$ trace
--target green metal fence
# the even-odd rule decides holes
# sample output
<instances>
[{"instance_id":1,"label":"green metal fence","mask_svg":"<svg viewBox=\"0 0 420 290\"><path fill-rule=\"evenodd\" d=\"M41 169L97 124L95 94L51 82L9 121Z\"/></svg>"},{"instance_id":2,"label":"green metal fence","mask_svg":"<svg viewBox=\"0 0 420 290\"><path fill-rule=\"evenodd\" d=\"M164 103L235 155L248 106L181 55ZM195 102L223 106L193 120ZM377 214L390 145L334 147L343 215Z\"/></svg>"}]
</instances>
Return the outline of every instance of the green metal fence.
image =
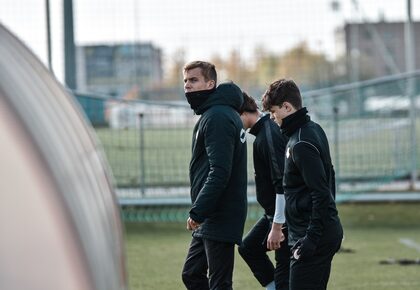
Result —
<instances>
[{"instance_id":1,"label":"green metal fence","mask_svg":"<svg viewBox=\"0 0 420 290\"><path fill-rule=\"evenodd\" d=\"M325 130L329 138L333 161L336 169L337 183L339 195L399 190L408 188L409 182L416 173L420 164L420 118L414 115L413 100L419 108L420 80L420 71L358 83L302 93L304 104L308 109L313 120L321 124ZM186 102L125 101L113 99L102 98L102 105L98 106L98 97L92 97L90 103L84 93L82 103L87 117L95 116L96 120L102 120L96 115L99 107L103 112L103 123L96 127L96 132L102 143L117 184L117 193L124 209L124 217L129 220L135 219L152 220L161 218L178 220L184 217L189 200L188 171L193 127L198 118L192 112ZM253 181L252 146L252 136L248 136L248 173L250 201L255 201ZM260 212L256 206L249 215L252 216ZM167 203L176 197L177 203ZM408 88L412 88L410 99ZM80 93L76 97L81 100Z\"/></svg>"},{"instance_id":2,"label":"green metal fence","mask_svg":"<svg viewBox=\"0 0 420 290\"><path fill-rule=\"evenodd\" d=\"M330 145L337 174L339 193L354 193L372 191L388 191L404 189L409 189L410 182L416 177L420 163L418 158L420 151L420 118L416 114L419 108L420 80L419 72L390 76L374 80L339 86L305 93L304 101L317 120L325 129L330 140ZM400 186L406 180L407 186Z\"/></svg>"}]
</instances>

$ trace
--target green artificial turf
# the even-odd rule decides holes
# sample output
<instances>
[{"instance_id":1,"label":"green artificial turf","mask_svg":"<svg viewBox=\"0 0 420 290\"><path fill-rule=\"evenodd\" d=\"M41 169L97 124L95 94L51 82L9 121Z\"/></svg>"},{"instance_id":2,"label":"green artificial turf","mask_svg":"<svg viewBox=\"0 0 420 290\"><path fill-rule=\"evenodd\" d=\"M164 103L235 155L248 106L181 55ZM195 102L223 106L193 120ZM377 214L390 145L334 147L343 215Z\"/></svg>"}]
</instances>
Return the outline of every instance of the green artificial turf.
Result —
<instances>
[{"instance_id":1,"label":"green artificial turf","mask_svg":"<svg viewBox=\"0 0 420 290\"><path fill-rule=\"evenodd\" d=\"M403 266L398 264L382 265L380 261L390 259L420 259L420 252L413 248L408 247L400 243L400 239L409 239L420 246L420 204L383 204L363 205L346 204L338 206L345 232L345 237L342 247L345 251L339 253L335 256L328 289L355 289L378 290L386 289L399 290L420 290L420 265L411 265ZM147 290L184 289L181 279L181 271L191 237L190 233L185 228L185 223L126 223L126 254L130 286L131 290L143 289ZM234 289L249 290L262 289L253 276L245 263L236 252L234 276ZM246 231L253 225L253 221L247 221Z\"/></svg>"}]
</instances>

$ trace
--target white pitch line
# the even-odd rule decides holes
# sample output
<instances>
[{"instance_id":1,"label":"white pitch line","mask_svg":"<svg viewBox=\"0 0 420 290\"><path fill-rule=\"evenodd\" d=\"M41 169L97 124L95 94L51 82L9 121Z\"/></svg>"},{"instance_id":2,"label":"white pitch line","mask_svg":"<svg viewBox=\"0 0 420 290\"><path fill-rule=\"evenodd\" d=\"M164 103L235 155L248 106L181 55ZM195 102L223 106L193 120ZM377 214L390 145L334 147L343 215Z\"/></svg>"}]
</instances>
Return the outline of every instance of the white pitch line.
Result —
<instances>
[{"instance_id":1,"label":"white pitch line","mask_svg":"<svg viewBox=\"0 0 420 290\"><path fill-rule=\"evenodd\" d=\"M418 251L419 253L420 251L420 244L417 243L411 239L405 238L401 239L399 239L399 242L404 245L410 248L412 248Z\"/></svg>"}]
</instances>

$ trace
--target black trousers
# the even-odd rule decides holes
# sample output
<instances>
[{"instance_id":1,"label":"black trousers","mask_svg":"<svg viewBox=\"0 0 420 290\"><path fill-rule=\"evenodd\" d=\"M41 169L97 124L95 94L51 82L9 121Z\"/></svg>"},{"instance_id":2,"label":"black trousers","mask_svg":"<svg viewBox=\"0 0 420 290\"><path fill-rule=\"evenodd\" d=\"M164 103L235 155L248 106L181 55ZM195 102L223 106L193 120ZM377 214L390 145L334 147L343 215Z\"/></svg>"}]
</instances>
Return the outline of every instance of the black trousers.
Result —
<instances>
[{"instance_id":1,"label":"black trousers","mask_svg":"<svg viewBox=\"0 0 420 290\"><path fill-rule=\"evenodd\" d=\"M238 249L239 253L248 265L256 278L263 287L265 286L274 280L276 285L277 290L289 290L289 276L290 254L290 248L287 243L287 230L282 230L286 238L281 244L281 247L275 251L275 257L276 265L275 268L267 253L268 250L266 246L267 237L271 229L272 221L271 219L264 215L254 226L245 237Z\"/></svg>"},{"instance_id":2,"label":"black trousers","mask_svg":"<svg viewBox=\"0 0 420 290\"><path fill-rule=\"evenodd\" d=\"M341 245L341 238L334 242L326 243L318 245L315 254L311 257L304 260L299 260L291 259L290 272L290 290L323 290L327 289L327 284L329 279L332 259L335 254L339 249Z\"/></svg>"},{"instance_id":3,"label":"black trousers","mask_svg":"<svg viewBox=\"0 0 420 290\"><path fill-rule=\"evenodd\" d=\"M182 280L187 289L192 290L232 290L232 279L234 263L234 244L193 237L182 272Z\"/></svg>"}]
</instances>

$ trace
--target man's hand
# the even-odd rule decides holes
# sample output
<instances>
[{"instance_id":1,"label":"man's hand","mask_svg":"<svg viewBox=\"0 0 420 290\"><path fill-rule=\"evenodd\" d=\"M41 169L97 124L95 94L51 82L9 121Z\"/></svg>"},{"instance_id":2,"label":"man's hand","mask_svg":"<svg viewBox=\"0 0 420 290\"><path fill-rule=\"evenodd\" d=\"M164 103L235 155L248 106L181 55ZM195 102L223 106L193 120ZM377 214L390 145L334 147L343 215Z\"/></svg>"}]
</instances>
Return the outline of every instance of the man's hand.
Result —
<instances>
[{"instance_id":1,"label":"man's hand","mask_svg":"<svg viewBox=\"0 0 420 290\"><path fill-rule=\"evenodd\" d=\"M187 229L193 231L191 230L196 230L200 225L200 224L196 222L189 217L187 220Z\"/></svg>"},{"instance_id":2,"label":"man's hand","mask_svg":"<svg viewBox=\"0 0 420 290\"><path fill-rule=\"evenodd\" d=\"M283 224L275 223L273 222L271 230L268 236L267 243L267 249L271 250L275 250L280 248L281 246L281 242L285 240L285 237L282 231L282 228Z\"/></svg>"}]
</instances>

